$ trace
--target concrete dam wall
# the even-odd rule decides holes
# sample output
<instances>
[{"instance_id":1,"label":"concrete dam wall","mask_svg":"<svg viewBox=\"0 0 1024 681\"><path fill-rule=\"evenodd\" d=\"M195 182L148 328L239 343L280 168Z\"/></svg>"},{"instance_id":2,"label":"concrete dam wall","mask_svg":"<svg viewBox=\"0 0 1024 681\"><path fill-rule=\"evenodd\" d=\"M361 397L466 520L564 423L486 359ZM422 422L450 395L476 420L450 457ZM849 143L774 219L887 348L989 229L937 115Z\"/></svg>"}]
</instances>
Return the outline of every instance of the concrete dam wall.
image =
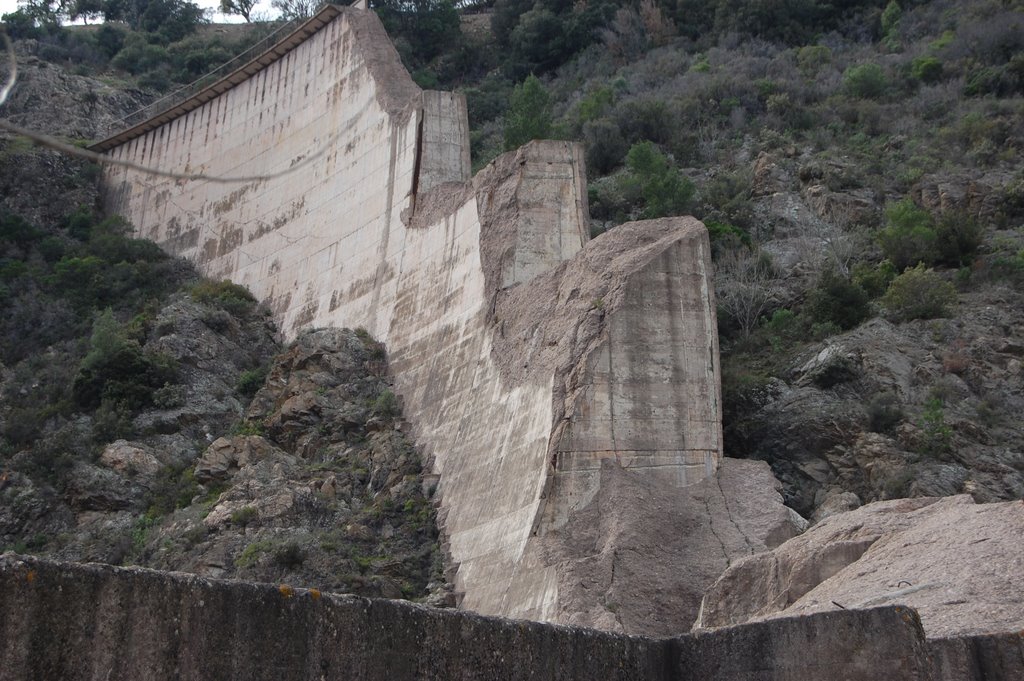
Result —
<instances>
[{"instance_id":1,"label":"concrete dam wall","mask_svg":"<svg viewBox=\"0 0 1024 681\"><path fill-rule=\"evenodd\" d=\"M409 78L375 14L365 10L327 6L268 53L175 108L93 146L114 159L185 172L259 178L237 183L185 181L107 165L104 179L107 210L124 215L143 236L196 263L206 275L242 283L269 305L287 336L321 326L363 327L386 343L402 408L439 479L440 519L463 608L489 614L628 629L607 594L641 603L666 600L664 617L649 618L655 634L686 630L696 612L671 606L671 594L694 589L689 542L682 530L657 546L642 536L679 507L686 490L715 474L721 458L720 395L716 325L707 231L696 219L677 218L624 225L590 241L581 149L569 142L534 142L499 158L471 179L465 100L458 94L422 91ZM615 569L627 557L635 562L657 561L663 570ZM611 487L630 494L609 503Z\"/></svg>"},{"instance_id":2,"label":"concrete dam wall","mask_svg":"<svg viewBox=\"0 0 1024 681\"><path fill-rule=\"evenodd\" d=\"M5 554L0 559L0 681L24 681L30 679L248 681L291 679L317 681L349 679L392 681L434 680L649 681L802 681L828 679L851 681L1012 681L1024 674L1024 638L1018 633L927 642L915 611L900 606L822 613L663 639L644 638L578 628L498 619L392 601L333 595L284 586L210 580L188 575L94 565L63 564Z\"/></svg>"}]
</instances>

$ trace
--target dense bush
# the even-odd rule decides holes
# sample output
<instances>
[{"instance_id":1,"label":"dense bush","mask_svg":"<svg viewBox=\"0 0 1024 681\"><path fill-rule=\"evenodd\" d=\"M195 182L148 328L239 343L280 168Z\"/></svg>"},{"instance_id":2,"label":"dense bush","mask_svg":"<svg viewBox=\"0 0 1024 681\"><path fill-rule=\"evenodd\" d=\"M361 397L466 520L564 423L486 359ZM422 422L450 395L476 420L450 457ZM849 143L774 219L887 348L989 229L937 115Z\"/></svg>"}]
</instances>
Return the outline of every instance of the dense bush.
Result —
<instances>
[{"instance_id":1,"label":"dense bush","mask_svg":"<svg viewBox=\"0 0 1024 681\"><path fill-rule=\"evenodd\" d=\"M921 263L914 268L909 269L894 279L880 302L894 320L901 321L939 317L945 314L949 306L956 302L957 296L955 288Z\"/></svg>"},{"instance_id":2,"label":"dense bush","mask_svg":"<svg viewBox=\"0 0 1024 681\"><path fill-rule=\"evenodd\" d=\"M937 263L955 267L969 264L981 245L983 231L981 225L977 219L965 213L948 213L940 216L935 227L936 237Z\"/></svg>"},{"instance_id":3,"label":"dense bush","mask_svg":"<svg viewBox=\"0 0 1024 681\"><path fill-rule=\"evenodd\" d=\"M83 359L73 383L73 395L78 405L86 409L96 409L103 401L134 412L153 403L153 395L156 390L175 380L176 374L174 363L170 358L145 352L136 340L130 337L128 329L119 324L109 309L99 315L94 323L89 352Z\"/></svg>"},{"instance_id":4,"label":"dense bush","mask_svg":"<svg viewBox=\"0 0 1024 681\"><path fill-rule=\"evenodd\" d=\"M865 290L845 276L838 273L833 269L827 269L820 278L816 286L810 293L807 304L807 310L815 323L831 323L844 330L853 328L870 316L869 297Z\"/></svg>"},{"instance_id":5,"label":"dense bush","mask_svg":"<svg viewBox=\"0 0 1024 681\"><path fill-rule=\"evenodd\" d=\"M685 214L690 208L696 189L691 182L682 176L678 169L673 166L667 157L650 142L643 142L631 146L626 158L626 164L630 172L625 181L636 185L643 199L643 207L640 215L646 219Z\"/></svg>"},{"instance_id":6,"label":"dense bush","mask_svg":"<svg viewBox=\"0 0 1024 681\"><path fill-rule=\"evenodd\" d=\"M867 406L868 422L868 428L873 432L887 434L891 434L904 417L903 411L897 398L891 393L885 392L873 396L869 401Z\"/></svg>"},{"instance_id":7,"label":"dense bush","mask_svg":"<svg viewBox=\"0 0 1024 681\"><path fill-rule=\"evenodd\" d=\"M878 242L889 261L900 271L919 263L934 264L938 257L938 240L931 215L926 211L917 207L909 198L890 205L886 207L887 227L878 234Z\"/></svg>"},{"instance_id":8,"label":"dense bush","mask_svg":"<svg viewBox=\"0 0 1024 681\"><path fill-rule=\"evenodd\" d=\"M248 289L228 280L217 281L205 280L193 286L190 290L191 297L197 302L221 308L231 314L237 316L245 315L254 308L256 301Z\"/></svg>"},{"instance_id":9,"label":"dense bush","mask_svg":"<svg viewBox=\"0 0 1024 681\"><path fill-rule=\"evenodd\" d=\"M453 51L462 41L462 35L458 13L452 0L415 0L411 2L400 2L396 0L380 0L373 3L373 7L390 35L396 42L401 41L409 46L408 54L403 55L410 70L418 68L428 63L442 52Z\"/></svg>"},{"instance_id":10,"label":"dense bush","mask_svg":"<svg viewBox=\"0 0 1024 681\"><path fill-rule=\"evenodd\" d=\"M917 79L925 83L934 83L938 81L943 77L944 71L942 62L935 57L927 56L923 56L913 60L911 67L911 73Z\"/></svg>"},{"instance_id":11,"label":"dense bush","mask_svg":"<svg viewBox=\"0 0 1024 681\"><path fill-rule=\"evenodd\" d=\"M239 376L236 388L239 393L247 397L253 397L264 384L268 371L268 367L262 367L245 371Z\"/></svg>"},{"instance_id":12,"label":"dense bush","mask_svg":"<svg viewBox=\"0 0 1024 681\"><path fill-rule=\"evenodd\" d=\"M62 228L54 231L45 231L12 214L0 213L0 297L6 312L0 318L0 362L14 363L40 348L87 333L98 311L110 307L128 316L127 311L138 309L149 300L162 298L182 283L189 272L179 262L171 259L152 243L127 236L128 226L120 219L99 220L87 210L80 210L66 219Z\"/></svg>"},{"instance_id":13,"label":"dense bush","mask_svg":"<svg viewBox=\"0 0 1024 681\"><path fill-rule=\"evenodd\" d=\"M605 118L587 121L583 126L582 134L586 150L586 162L588 171L604 175L621 165L628 150L629 146L615 123Z\"/></svg>"},{"instance_id":14,"label":"dense bush","mask_svg":"<svg viewBox=\"0 0 1024 681\"><path fill-rule=\"evenodd\" d=\"M889 82L882 67L872 62L849 67L843 74L843 83L846 93L852 97L864 99L880 99L887 93Z\"/></svg>"}]
</instances>

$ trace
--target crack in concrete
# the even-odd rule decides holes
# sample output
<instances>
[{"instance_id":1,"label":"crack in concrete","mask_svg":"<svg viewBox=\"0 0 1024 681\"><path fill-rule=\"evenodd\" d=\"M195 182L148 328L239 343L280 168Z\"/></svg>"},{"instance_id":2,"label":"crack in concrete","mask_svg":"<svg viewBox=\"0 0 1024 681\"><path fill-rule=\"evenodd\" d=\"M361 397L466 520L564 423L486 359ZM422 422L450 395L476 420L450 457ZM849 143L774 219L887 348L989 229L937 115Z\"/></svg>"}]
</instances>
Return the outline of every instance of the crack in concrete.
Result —
<instances>
[{"instance_id":1,"label":"crack in concrete","mask_svg":"<svg viewBox=\"0 0 1024 681\"><path fill-rule=\"evenodd\" d=\"M725 543L719 535L714 526L714 520L715 516L711 511L709 498L705 495L703 499L705 505L706 515L708 519L708 525L712 534L719 543L727 566L731 563L730 556Z\"/></svg>"},{"instance_id":2,"label":"crack in concrete","mask_svg":"<svg viewBox=\"0 0 1024 681\"><path fill-rule=\"evenodd\" d=\"M722 487L720 475L716 473L714 476L716 484L719 490L730 523L735 527L737 531L742 537L748 548L750 554L753 555L756 551L754 546L747 535L735 520L734 518L727 498Z\"/></svg>"}]
</instances>

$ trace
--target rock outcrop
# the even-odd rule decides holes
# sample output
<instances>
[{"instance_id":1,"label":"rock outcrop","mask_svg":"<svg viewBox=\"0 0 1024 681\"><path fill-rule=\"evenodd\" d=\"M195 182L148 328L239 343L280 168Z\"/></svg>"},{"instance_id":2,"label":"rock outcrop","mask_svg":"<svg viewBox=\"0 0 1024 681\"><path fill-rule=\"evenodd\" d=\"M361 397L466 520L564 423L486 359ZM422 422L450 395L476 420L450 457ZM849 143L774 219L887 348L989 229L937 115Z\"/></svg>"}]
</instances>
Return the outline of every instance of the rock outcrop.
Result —
<instances>
[{"instance_id":1,"label":"rock outcrop","mask_svg":"<svg viewBox=\"0 0 1024 681\"><path fill-rule=\"evenodd\" d=\"M918 610L927 637L936 639L1021 631L1024 627L1024 585L1019 578L1024 570L1024 504L1020 501L976 505L968 495L960 497L904 499L870 504L853 511L829 516L813 528L772 551L745 558L732 565L706 594L696 627L717 627L770 618L844 609L853 610L900 603Z\"/></svg>"},{"instance_id":2,"label":"rock outcrop","mask_svg":"<svg viewBox=\"0 0 1024 681\"><path fill-rule=\"evenodd\" d=\"M831 497L842 497L845 508L879 500L913 496L941 496L969 493L980 503L1024 497L1024 474L1019 465L1024 426L1014 415L1024 411L1024 390L1021 385L1023 349L1017 340L1024 331L1024 295L1006 288L962 292L963 303L954 318L896 323L874 318L856 328L810 346L758 390L748 390L742 408L726 414L726 454L767 460L784 485L786 502L807 518L822 513L821 506L837 504Z\"/></svg>"}]
</instances>

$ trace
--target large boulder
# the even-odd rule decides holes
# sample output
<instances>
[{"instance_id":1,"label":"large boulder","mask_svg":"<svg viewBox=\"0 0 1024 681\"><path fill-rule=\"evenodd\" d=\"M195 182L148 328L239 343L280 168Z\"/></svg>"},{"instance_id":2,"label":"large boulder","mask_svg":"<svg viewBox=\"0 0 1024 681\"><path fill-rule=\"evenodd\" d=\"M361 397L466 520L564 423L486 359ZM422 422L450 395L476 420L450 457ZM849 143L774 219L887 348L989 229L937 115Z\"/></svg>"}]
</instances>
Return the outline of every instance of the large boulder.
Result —
<instances>
[{"instance_id":1,"label":"large boulder","mask_svg":"<svg viewBox=\"0 0 1024 681\"><path fill-rule=\"evenodd\" d=\"M860 609L900 603L918 609L927 637L936 638L1018 631L1024 627L1024 521L1024 503L1018 501L977 505L967 494L953 497L905 499L873 503L850 512L830 516L810 530L769 552L749 556L731 565L705 595L696 628L722 627L770 618L841 609Z\"/></svg>"},{"instance_id":2,"label":"large boulder","mask_svg":"<svg viewBox=\"0 0 1024 681\"><path fill-rule=\"evenodd\" d=\"M257 462L269 459L294 461L294 459L276 447L272 443L260 436L233 436L218 438L205 450L196 465L194 472L196 480L202 483L226 480L242 469Z\"/></svg>"}]
</instances>

